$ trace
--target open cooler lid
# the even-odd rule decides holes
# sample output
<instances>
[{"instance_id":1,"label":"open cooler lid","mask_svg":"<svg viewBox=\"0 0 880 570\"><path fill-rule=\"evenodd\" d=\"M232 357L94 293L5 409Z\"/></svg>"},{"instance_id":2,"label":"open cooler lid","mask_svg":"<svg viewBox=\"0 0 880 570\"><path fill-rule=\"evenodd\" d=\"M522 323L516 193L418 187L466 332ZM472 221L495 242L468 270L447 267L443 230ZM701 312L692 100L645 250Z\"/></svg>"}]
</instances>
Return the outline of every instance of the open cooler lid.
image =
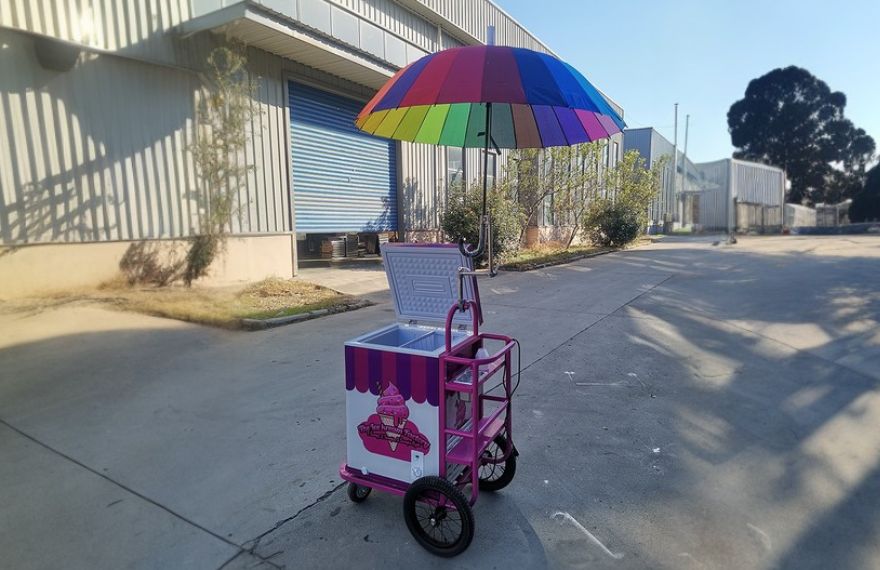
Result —
<instances>
[{"instance_id":1,"label":"open cooler lid","mask_svg":"<svg viewBox=\"0 0 880 570\"><path fill-rule=\"evenodd\" d=\"M472 268L472 260L461 254L456 244L424 244L384 243L382 247L382 256L394 306L399 320L437 323L444 323L448 312L452 305L458 302L458 271L460 267ZM475 302L479 308L479 295L475 277L471 276L464 279L464 297ZM470 310L464 313L456 312L453 323L468 325L473 324ZM482 323L481 310L478 321Z\"/></svg>"}]
</instances>

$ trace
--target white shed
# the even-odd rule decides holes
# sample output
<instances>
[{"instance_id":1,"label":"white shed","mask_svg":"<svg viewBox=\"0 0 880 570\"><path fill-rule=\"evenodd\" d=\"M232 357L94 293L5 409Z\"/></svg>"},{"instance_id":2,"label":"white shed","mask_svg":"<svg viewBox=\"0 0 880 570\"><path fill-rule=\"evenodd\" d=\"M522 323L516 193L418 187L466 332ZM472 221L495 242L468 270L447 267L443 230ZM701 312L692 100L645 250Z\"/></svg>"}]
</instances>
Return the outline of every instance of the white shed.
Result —
<instances>
[{"instance_id":1,"label":"white shed","mask_svg":"<svg viewBox=\"0 0 880 570\"><path fill-rule=\"evenodd\" d=\"M699 190L694 195L695 223L705 230L730 232L734 230L743 232L755 230L763 232L781 231L783 223L783 208L785 196L785 175L783 170L763 164L728 158L712 162L695 164Z\"/></svg>"}]
</instances>

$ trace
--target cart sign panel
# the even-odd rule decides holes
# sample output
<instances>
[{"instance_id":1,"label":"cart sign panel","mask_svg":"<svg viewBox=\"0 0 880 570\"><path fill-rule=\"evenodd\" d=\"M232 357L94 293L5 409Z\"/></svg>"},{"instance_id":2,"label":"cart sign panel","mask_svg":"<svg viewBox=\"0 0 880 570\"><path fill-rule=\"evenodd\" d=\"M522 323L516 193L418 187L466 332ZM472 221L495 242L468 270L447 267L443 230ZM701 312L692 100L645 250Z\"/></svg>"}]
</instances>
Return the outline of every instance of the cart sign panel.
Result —
<instances>
[{"instance_id":1,"label":"cart sign panel","mask_svg":"<svg viewBox=\"0 0 880 570\"><path fill-rule=\"evenodd\" d=\"M412 450L427 455L431 447L430 440L419 431L418 426L414 422L409 420L409 409L406 405L404 398L393 384L388 384L382 391L377 404L376 413L370 415L367 420L358 425L358 433L366 449L374 453L405 461L410 461Z\"/></svg>"}]
</instances>

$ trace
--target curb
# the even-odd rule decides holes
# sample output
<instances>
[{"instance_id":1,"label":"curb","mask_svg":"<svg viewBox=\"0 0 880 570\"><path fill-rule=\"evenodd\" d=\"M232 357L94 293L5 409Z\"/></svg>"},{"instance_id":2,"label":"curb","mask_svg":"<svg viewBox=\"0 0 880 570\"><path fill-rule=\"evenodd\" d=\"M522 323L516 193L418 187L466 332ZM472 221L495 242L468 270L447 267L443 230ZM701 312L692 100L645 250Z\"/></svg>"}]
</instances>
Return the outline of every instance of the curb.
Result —
<instances>
[{"instance_id":1,"label":"curb","mask_svg":"<svg viewBox=\"0 0 880 570\"><path fill-rule=\"evenodd\" d=\"M601 251L582 254L578 255L562 260L554 261L538 264L528 264L517 267L502 267L502 271L519 272L523 272L540 269L570 263L584 259L612 253L621 250L615 249L610 249Z\"/></svg>"},{"instance_id":2,"label":"curb","mask_svg":"<svg viewBox=\"0 0 880 570\"><path fill-rule=\"evenodd\" d=\"M335 307L315 310L307 312L287 316L264 319L240 319L242 329L250 331L264 330L313 319L328 315L352 311L374 305L370 300L362 299L352 303L340 305Z\"/></svg>"}]
</instances>

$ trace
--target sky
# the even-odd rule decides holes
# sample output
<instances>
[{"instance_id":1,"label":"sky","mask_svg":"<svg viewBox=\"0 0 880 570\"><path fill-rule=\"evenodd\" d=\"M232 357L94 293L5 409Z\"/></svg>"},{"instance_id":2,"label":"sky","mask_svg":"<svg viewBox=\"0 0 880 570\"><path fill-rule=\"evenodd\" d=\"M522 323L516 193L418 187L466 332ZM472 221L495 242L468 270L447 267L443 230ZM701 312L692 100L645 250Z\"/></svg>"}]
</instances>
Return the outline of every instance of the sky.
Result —
<instances>
[{"instance_id":1,"label":"sky","mask_svg":"<svg viewBox=\"0 0 880 570\"><path fill-rule=\"evenodd\" d=\"M827 83L831 89L847 94L846 115L880 144L880 0L838 0L834 2L811 0L578 0L498 0L494 1L623 108L628 127L653 126L672 142L674 130L674 103L679 102L679 145L683 145L685 115L690 114L688 156L697 163L729 157L733 152L725 118L730 105L743 96L749 81L777 68L792 65L802 66Z\"/></svg>"}]
</instances>

